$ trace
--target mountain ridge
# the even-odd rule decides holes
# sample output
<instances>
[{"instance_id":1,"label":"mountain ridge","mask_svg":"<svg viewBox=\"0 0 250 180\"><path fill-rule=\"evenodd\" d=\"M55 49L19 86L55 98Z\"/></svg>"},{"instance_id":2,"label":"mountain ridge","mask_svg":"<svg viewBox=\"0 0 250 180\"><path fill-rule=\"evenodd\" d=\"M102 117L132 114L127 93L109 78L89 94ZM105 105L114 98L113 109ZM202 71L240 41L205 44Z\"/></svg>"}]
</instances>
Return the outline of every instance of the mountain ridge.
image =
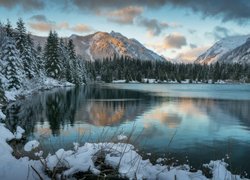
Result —
<instances>
[{"instance_id":1,"label":"mountain ridge","mask_svg":"<svg viewBox=\"0 0 250 180\"><path fill-rule=\"evenodd\" d=\"M110 33L99 31L85 36L74 34L66 38L62 38L66 40L72 39L75 46L76 53L81 56L85 59L89 61L101 60L107 58L111 58L115 56L120 58L121 56L128 57L133 59L148 60L157 60L164 61L167 59L148 49L138 41L133 38L130 39L124 36L120 33L112 31ZM44 47L47 37L43 37L31 35L35 42L35 44L39 44Z\"/></svg>"},{"instance_id":2,"label":"mountain ridge","mask_svg":"<svg viewBox=\"0 0 250 180\"><path fill-rule=\"evenodd\" d=\"M206 51L197 58L194 62L194 63L207 64L213 64L217 62L227 62L221 58L224 57L225 54L229 53L239 46L243 45L250 36L250 34L247 35L235 36L233 36L225 38L222 39L217 42Z\"/></svg>"}]
</instances>

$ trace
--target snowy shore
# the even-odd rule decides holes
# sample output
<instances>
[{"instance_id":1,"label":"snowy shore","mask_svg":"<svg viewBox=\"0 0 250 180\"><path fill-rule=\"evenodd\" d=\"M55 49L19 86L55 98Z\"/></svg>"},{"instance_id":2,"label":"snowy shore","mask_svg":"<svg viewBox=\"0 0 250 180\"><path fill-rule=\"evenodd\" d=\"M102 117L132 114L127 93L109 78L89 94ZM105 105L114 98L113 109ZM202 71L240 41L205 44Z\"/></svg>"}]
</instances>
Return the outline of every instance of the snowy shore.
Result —
<instances>
[{"instance_id":1,"label":"snowy shore","mask_svg":"<svg viewBox=\"0 0 250 180\"><path fill-rule=\"evenodd\" d=\"M65 178L72 178L77 173L91 173L95 176L106 175L100 168L101 165L97 163L99 158L103 159L103 163L105 166L113 168L117 173L117 177L132 179L160 179L164 180L171 179L180 179L185 180L200 179L204 180L208 179L203 175L201 170L194 172L190 172L190 167L187 165L183 165L175 167L161 164L159 160L157 164L152 164L149 159L144 159L138 154L133 145L120 142L121 143L114 143L110 142L104 143L85 143L82 147L77 143L72 144L72 150L67 150L61 149L57 150L55 154L51 155L51 154L44 158L42 156L42 151L38 149L39 143L35 140L28 142L24 145L24 149L39 157L39 160L33 160L28 157L24 157L17 159L12 155L13 149L8 143L10 141L14 139L20 139L24 131L21 127L17 127L15 132L13 133L8 130L2 122L0 128L0 178L5 180L20 179L47 179L64 177ZM231 174L226 168L227 164L221 160L211 161L207 164L203 165L211 172L213 180L236 180L241 179L240 176ZM0 110L1 119L6 118Z\"/></svg>"}]
</instances>

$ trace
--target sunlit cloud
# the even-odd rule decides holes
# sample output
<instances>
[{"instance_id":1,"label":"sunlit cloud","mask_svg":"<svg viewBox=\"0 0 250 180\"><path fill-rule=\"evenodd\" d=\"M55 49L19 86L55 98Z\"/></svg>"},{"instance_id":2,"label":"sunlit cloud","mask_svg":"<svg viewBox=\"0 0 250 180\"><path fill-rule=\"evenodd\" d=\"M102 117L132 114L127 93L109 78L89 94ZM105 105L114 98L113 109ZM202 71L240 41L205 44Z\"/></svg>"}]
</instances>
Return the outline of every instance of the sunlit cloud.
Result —
<instances>
[{"instance_id":1,"label":"sunlit cloud","mask_svg":"<svg viewBox=\"0 0 250 180\"><path fill-rule=\"evenodd\" d=\"M90 32L94 30L93 28L87 25L83 24L78 24L70 28L69 29L75 32L80 33Z\"/></svg>"},{"instance_id":2,"label":"sunlit cloud","mask_svg":"<svg viewBox=\"0 0 250 180\"><path fill-rule=\"evenodd\" d=\"M134 6L129 6L127 7L126 7L109 12L101 13L102 14L108 17L108 20L119 24L132 24L134 23L134 19L138 16L142 14L143 10L143 8L142 7Z\"/></svg>"},{"instance_id":3,"label":"sunlit cloud","mask_svg":"<svg viewBox=\"0 0 250 180\"><path fill-rule=\"evenodd\" d=\"M65 21L56 23L56 22L51 21L46 18L46 16L42 15L35 15L31 17L30 18L31 21L27 24L31 27L30 28L34 30L43 32L47 32L51 30L67 30L72 31L77 33L81 33L90 32L94 30L93 28L85 24L80 23L73 26L70 26L68 22Z\"/></svg>"},{"instance_id":4,"label":"sunlit cloud","mask_svg":"<svg viewBox=\"0 0 250 180\"><path fill-rule=\"evenodd\" d=\"M201 46L203 47L198 47L187 50L183 52L179 53L175 59L179 59L183 61L183 62L190 63L191 63L197 59L197 57L207 50L210 46Z\"/></svg>"}]
</instances>

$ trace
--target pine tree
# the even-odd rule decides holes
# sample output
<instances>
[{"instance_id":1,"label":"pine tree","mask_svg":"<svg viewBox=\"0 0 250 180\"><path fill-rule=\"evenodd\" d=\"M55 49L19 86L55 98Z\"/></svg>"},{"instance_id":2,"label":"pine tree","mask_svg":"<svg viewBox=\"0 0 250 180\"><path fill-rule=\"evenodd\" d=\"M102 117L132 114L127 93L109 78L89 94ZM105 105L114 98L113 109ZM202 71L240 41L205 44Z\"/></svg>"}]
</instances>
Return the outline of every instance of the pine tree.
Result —
<instances>
[{"instance_id":1,"label":"pine tree","mask_svg":"<svg viewBox=\"0 0 250 180\"><path fill-rule=\"evenodd\" d=\"M4 68L4 75L8 82L8 89L18 89L21 87L22 69L22 65L20 60L18 51L16 48L14 40L13 40L10 38L6 38L6 41L3 48L2 60L5 61L6 64Z\"/></svg>"},{"instance_id":2,"label":"pine tree","mask_svg":"<svg viewBox=\"0 0 250 180\"><path fill-rule=\"evenodd\" d=\"M67 51L69 56L68 65L70 72L67 71L67 77L68 77L67 79L71 82L75 84L79 84L80 83L79 76L79 67L76 59L76 55L74 47L73 40L71 39L69 39L67 47Z\"/></svg>"},{"instance_id":3,"label":"pine tree","mask_svg":"<svg viewBox=\"0 0 250 180\"><path fill-rule=\"evenodd\" d=\"M68 65L69 57L66 46L65 45L64 41L61 37L59 43L58 48L59 56L61 67L61 78L66 79L69 81L67 77L68 72L71 73L70 70L71 72L71 70Z\"/></svg>"},{"instance_id":4,"label":"pine tree","mask_svg":"<svg viewBox=\"0 0 250 180\"><path fill-rule=\"evenodd\" d=\"M42 55L42 48L40 44L39 43L36 49L36 60L37 66L39 73L37 73L41 76L45 75L45 65Z\"/></svg>"},{"instance_id":5,"label":"pine tree","mask_svg":"<svg viewBox=\"0 0 250 180\"><path fill-rule=\"evenodd\" d=\"M54 31L55 32L50 31L45 48L45 69L48 76L56 79L60 79L61 72L61 68L59 56L58 45L58 37L56 32Z\"/></svg>"},{"instance_id":6,"label":"pine tree","mask_svg":"<svg viewBox=\"0 0 250 180\"><path fill-rule=\"evenodd\" d=\"M20 17L17 22L17 29L16 27L17 33L15 39L16 37L16 46L19 51L21 55L22 57L22 55L25 50L27 43L27 38L25 25L22 19Z\"/></svg>"},{"instance_id":7,"label":"pine tree","mask_svg":"<svg viewBox=\"0 0 250 180\"><path fill-rule=\"evenodd\" d=\"M3 88L1 78L0 80L0 104L3 104L7 102L5 95L4 89Z\"/></svg>"},{"instance_id":8,"label":"pine tree","mask_svg":"<svg viewBox=\"0 0 250 180\"><path fill-rule=\"evenodd\" d=\"M13 33L12 26L8 18L7 20L7 24L5 25L6 35L9 37L13 37Z\"/></svg>"}]
</instances>

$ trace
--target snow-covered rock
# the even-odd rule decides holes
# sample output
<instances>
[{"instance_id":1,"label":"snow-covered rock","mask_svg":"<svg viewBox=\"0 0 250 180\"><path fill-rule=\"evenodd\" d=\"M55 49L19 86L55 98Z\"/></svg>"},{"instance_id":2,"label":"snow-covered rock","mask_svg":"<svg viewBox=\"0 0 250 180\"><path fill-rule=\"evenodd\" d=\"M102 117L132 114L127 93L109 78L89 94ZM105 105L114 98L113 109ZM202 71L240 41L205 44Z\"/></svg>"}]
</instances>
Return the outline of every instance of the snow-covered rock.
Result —
<instances>
[{"instance_id":1,"label":"snow-covered rock","mask_svg":"<svg viewBox=\"0 0 250 180\"><path fill-rule=\"evenodd\" d=\"M210 48L196 59L195 62L195 63L206 64L212 64L218 62L216 61L220 61L220 58L227 53L240 46L246 42L246 41L250 36L250 35L245 35L241 36L234 36L225 38L217 42Z\"/></svg>"},{"instance_id":2,"label":"snow-covered rock","mask_svg":"<svg viewBox=\"0 0 250 180\"><path fill-rule=\"evenodd\" d=\"M1 109L0 110L0 121L3 120L7 119L6 118L6 115L3 113Z\"/></svg>"},{"instance_id":3,"label":"snow-covered rock","mask_svg":"<svg viewBox=\"0 0 250 180\"><path fill-rule=\"evenodd\" d=\"M126 140L129 138L125 135L121 134L117 136L117 138L119 141Z\"/></svg>"},{"instance_id":4,"label":"snow-covered rock","mask_svg":"<svg viewBox=\"0 0 250 180\"><path fill-rule=\"evenodd\" d=\"M16 131L14 134L16 140L17 139L18 140L22 138L24 132L26 131L23 129L19 126L17 126Z\"/></svg>"},{"instance_id":5,"label":"snow-covered rock","mask_svg":"<svg viewBox=\"0 0 250 180\"><path fill-rule=\"evenodd\" d=\"M24 150L27 152L29 152L38 147L39 147L39 142L37 140L34 140L27 142L24 147Z\"/></svg>"}]
</instances>

